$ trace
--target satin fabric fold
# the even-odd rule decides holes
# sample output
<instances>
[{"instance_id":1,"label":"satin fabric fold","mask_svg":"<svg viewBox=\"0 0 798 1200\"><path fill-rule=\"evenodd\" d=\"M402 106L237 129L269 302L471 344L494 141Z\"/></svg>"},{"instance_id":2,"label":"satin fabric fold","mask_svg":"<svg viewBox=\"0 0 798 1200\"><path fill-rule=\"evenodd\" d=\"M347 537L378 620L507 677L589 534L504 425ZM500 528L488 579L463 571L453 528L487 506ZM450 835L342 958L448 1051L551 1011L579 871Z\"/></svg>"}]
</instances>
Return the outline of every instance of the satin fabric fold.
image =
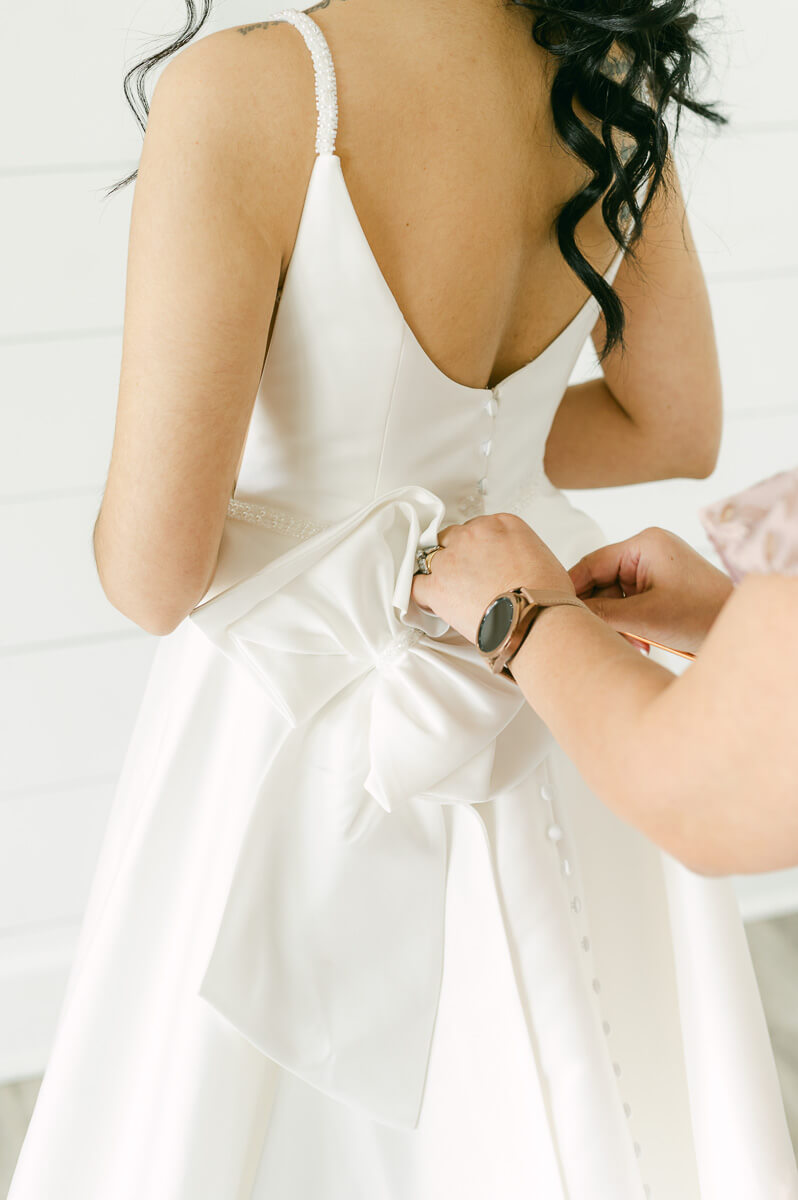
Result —
<instances>
[{"instance_id":1,"label":"satin fabric fold","mask_svg":"<svg viewBox=\"0 0 798 1200\"><path fill-rule=\"evenodd\" d=\"M193 611L190 618L219 649L252 675L285 719L285 732L257 797L199 993L264 1054L318 1089L392 1126L417 1126L441 981L447 849L441 804L479 804L514 786L538 765L551 745L550 736L510 679L490 672L473 647L441 620L417 607L410 596L417 547L434 543L444 517L444 502L423 487L400 488L296 547Z\"/></svg>"}]
</instances>

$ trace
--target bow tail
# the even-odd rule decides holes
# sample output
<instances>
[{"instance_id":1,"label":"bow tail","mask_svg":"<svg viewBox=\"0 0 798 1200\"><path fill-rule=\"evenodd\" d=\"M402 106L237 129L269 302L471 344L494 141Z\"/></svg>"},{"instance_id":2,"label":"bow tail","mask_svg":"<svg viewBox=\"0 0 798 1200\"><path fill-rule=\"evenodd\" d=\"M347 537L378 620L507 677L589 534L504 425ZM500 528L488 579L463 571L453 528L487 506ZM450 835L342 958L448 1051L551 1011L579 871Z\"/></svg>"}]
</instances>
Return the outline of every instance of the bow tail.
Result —
<instances>
[{"instance_id":1,"label":"bow tail","mask_svg":"<svg viewBox=\"0 0 798 1200\"><path fill-rule=\"evenodd\" d=\"M198 992L266 1056L324 1093L390 1125L412 1129L418 1122L441 983L447 847L442 808L416 799L389 815L363 787L364 722L349 702L346 724L352 769L332 771L314 757L313 723L290 733L267 774L246 833L212 951ZM325 739L333 714L325 711Z\"/></svg>"}]
</instances>

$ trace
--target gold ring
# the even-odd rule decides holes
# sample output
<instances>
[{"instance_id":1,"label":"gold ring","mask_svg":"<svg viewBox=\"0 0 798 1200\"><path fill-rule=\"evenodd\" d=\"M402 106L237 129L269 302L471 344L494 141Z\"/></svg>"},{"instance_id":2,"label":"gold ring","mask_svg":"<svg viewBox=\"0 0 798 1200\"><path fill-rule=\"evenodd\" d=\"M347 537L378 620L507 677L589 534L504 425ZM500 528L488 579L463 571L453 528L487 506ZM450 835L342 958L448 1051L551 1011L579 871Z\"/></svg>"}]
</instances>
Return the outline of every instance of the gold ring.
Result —
<instances>
[{"instance_id":1,"label":"gold ring","mask_svg":"<svg viewBox=\"0 0 798 1200\"><path fill-rule=\"evenodd\" d=\"M419 549L416 554L416 570L413 574L431 574L429 562L434 554L444 547L436 545L426 550Z\"/></svg>"}]
</instances>

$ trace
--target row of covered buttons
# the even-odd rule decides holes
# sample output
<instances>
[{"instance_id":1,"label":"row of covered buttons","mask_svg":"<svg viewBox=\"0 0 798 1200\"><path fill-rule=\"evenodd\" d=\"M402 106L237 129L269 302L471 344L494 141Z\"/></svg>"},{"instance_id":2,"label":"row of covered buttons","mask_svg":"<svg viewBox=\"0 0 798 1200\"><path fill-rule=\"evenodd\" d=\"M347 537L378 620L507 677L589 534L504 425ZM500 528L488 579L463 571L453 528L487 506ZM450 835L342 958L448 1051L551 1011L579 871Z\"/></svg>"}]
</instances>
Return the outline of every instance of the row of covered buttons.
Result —
<instances>
[{"instance_id":1,"label":"row of covered buttons","mask_svg":"<svg viewBox=\"0 0 798 1200\"><path fill-rule=\"evenodd\" d=\"M491 435L481 443L481 450L485 460L484 473L477 486L481 496L487 495L487 475L488 459L491 452L493 439L493 425L498 409L498 389L494 388L487 397L484 407L491 420Z\"/></svg>"},{"instance_id":2,"label":"row of covered buttons","mask_svg":"<svg viewBox=\"0 0 798 1200\"><path fill-rule=\"evenodd\" d=\"M548 807L550 820L547 830L547 837L560 854L562 874L567 878L571 877L573 872L572 863L564 851L564 832L555 815L553 789L547 784L543 784L540 789L541 798ZM575 894L570 897L570 910L578 916L582 910L582 904L580 896ZM585 934L581 938L579 943L583 952L589 954L591 947L590 938ZM591 983L594 994L598 996L601 990L600 979L593 977ZM612 1068L616 1078L620 1078L622 1070L618 1061L612 1061ZM609 1037L611 1030L610 1022L602 1018L602 1028L605 1035ZM627 1118L631 1118L631 1106L624 1100L622 1109ZM642 1151L640 1144L635 1140L633 1147L635 1156L640 1159ZM644 1183L642 1188L647 1199L651 1197L651 1187Z\"/></svg>"},{"instance_id":3,"label":"row of covered buttons","mask_svg":"<svg viewBox=\"0 0 798 1200\"><path fill-rule=\"evenodd\" d=\"M476 485L475 490L464 496L459 506L460 511L465 519L481 514L484 510L483 500L487 493L488 487L487 477L488 461L491 452L493 440L493 422L498 411L498 388L492 388L484 403L483 409L490 418L490 426L487 438L480 443L480 450L484 460L483 473Z\"/></svg>"}]
</instances>

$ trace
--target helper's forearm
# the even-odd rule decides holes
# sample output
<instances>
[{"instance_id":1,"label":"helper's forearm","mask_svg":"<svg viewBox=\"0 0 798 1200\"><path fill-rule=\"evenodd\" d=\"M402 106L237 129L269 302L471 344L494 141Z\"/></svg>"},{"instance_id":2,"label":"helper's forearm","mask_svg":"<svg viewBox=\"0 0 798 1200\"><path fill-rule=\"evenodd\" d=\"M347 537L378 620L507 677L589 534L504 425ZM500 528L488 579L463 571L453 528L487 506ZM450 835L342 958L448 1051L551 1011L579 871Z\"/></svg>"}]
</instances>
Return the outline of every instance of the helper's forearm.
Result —
<instances>
[{"instance_id":1,"label":"helper's forearm","mask_svg":"<svg viewBox=\"0 0 798 1200\"><path fill-rule=\"evenodd\" d=\"M651 768L641 747L649 707L677 681L675 675L648 659L588 611L564 606L543 611L512 663L513 675L531 706L538 712L600 799L621 817L678 857L685 855L680 834L680 814L668 803L669 795L646 787L646 777Z\"/></svg>"},{"instance_id":2,"label":"helper's forearm","mask_svg":"<svg viewBox=\"0 0 798 1200\"><path fill-rule=\"evenodd\" d=\"M631 484L677 477L705 477L715 465L712 447L704 442L698 433L676 422L668 423L666 413L659 413L656 424L646 425L633 419L616 400L602 377L567 387L555 417L546 447L544 463L547 476L556 487L579 489Z\"/></svg>"},{"instance_id":3,"label":"helper's forearm","mask_svg":"<svg viewBox=\"0 0 798 1200\"><path fill-rule=\"evenodd\" d=\"M798 660L794 630L798 582L750 576L727 604L706 640L697 661L681 677L646 659L590 613L569 607L543 613L512 665L519 685L603 803L693 869L710 874L771 870L798 862L798 709L793 688Z\"/></svg>"}]
</instances>

